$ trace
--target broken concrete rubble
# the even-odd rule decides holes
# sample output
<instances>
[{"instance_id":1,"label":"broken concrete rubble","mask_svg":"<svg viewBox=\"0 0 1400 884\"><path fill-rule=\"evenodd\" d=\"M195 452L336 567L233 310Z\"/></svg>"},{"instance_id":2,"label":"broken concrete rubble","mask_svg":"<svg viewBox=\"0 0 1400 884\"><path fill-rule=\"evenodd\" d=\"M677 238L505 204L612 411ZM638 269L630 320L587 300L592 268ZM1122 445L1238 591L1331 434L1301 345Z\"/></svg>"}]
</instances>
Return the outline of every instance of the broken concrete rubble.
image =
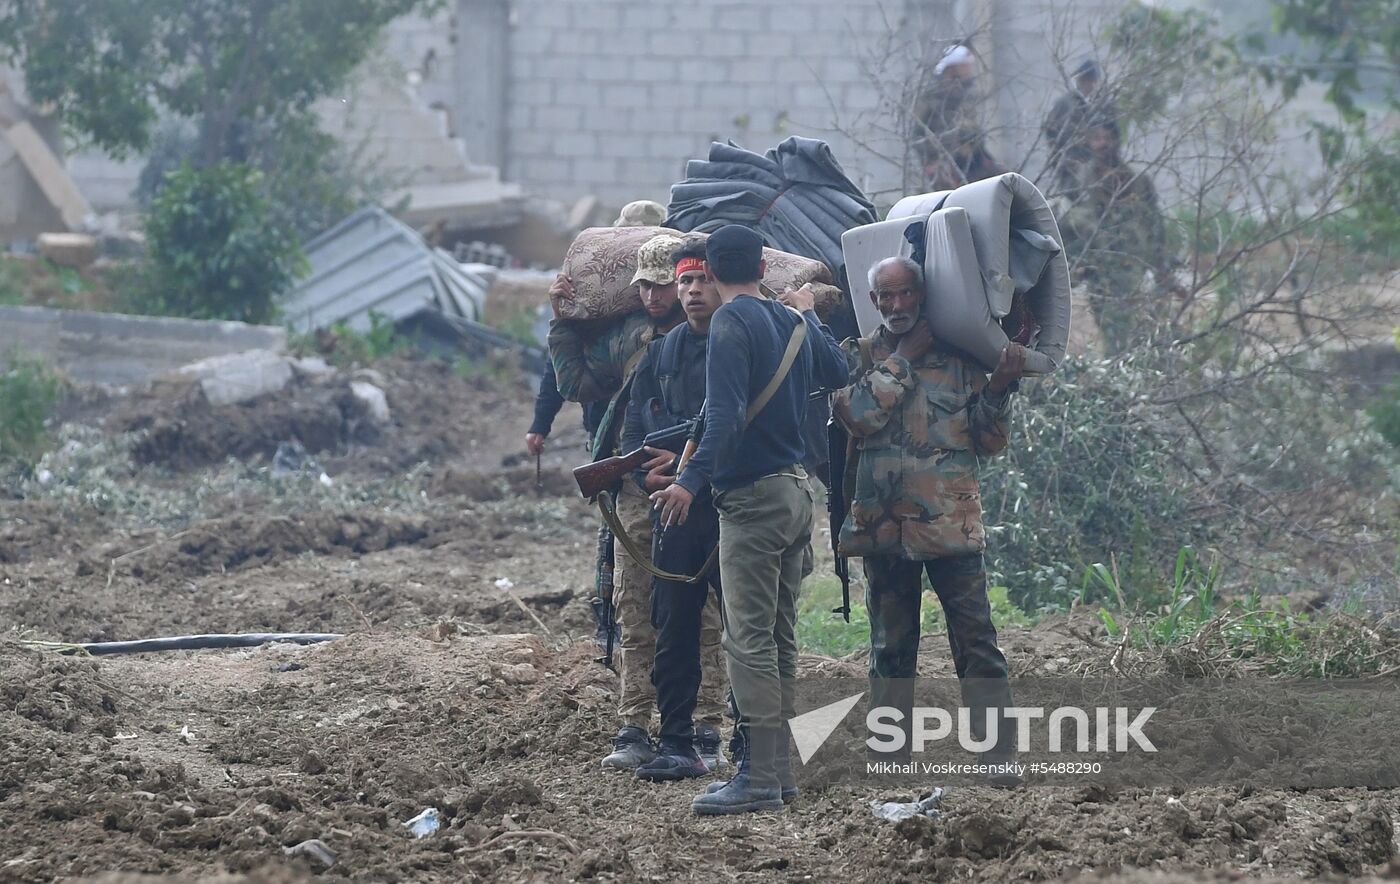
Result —
<instances>
[{"instance_id":1,"label":"broken concrete rubble","mask_svg":"<svg viewBox=\"0 0 1400 884\"><path fill-rule=\"evenodd\" d=\"M389 407L385 393L380 387L366 381L352 381L350 385L351 394L363 404L365 413L375 425L384 426L389 422L390 416Z\"/></svg>"},{"instance_id":2,"label":"broken concrete rubble","mask_svg":"<svg viewBox=\"0 0 1400 884\"><path fill-rule=\"evenodd\" d=\"M293 378L293 360L285 355L268 350L251 350L245 352L210 358L182 367L177 374L197 380L205 399L213 406L241 403L283 389Z\"/></svg>"}]
</instances>

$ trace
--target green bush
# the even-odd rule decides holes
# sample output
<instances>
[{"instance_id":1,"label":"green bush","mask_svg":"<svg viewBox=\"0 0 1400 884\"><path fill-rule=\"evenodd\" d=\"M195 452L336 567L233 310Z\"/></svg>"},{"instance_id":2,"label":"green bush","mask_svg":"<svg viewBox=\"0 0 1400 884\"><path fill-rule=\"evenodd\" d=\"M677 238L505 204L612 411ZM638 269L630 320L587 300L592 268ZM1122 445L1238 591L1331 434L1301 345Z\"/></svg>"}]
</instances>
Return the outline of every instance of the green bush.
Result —
<instances>
[{"instance_id":1,"label":"green bush","mask_svg":"<svg viewBox=\"0 0 1400 884\"><path fill-rule=\"evenodd\" d=\"M293 231L276 221L272 207L260 190L260 173L240 164L222 163L200 169L187 164L167 176L164 186L153 200L146 221L151 267L141 308L149 312L205 319L229 319L263 324L275 318L275 297L290 286L306 263Z\"/></svg>"},{"instance_id":2,"label":"green bush","mask_svg":"<svg viewBox=\"0 0 1400 884\"><path fill-rule=\"evenodd\" d=\"M25 467L31 466L43 454L48 438L47 422L58 399L59 385L57 378L40 363L25 359L12 357L8 361L6 370L0 376L0 466L18 464Z\"/></svg>"},{"instance_id":3,"label":"green bush","mask_svg":"<svg viewBox=\"0 0 1400 884\"><path fill-rule=\"evenodd\" d=\"M1069 360L1052 376L1025 387L1012 413L1011 442L1006 452L985 462L981 480L993 583L1006 586L1011 600L1028 613L1062 610L1074 603L1081 588L1074 583L1090 564L1116 558L1125 584L1141 595L1166 594L1156 579L1181 547L1201 538L1204 529L1190 517L1187 496L1190 478L1169 457L1172 442L1158 434L1145 412L1140 391L1157 382L1156 372L1133 364Z\"/></svg>"}]
</instances>

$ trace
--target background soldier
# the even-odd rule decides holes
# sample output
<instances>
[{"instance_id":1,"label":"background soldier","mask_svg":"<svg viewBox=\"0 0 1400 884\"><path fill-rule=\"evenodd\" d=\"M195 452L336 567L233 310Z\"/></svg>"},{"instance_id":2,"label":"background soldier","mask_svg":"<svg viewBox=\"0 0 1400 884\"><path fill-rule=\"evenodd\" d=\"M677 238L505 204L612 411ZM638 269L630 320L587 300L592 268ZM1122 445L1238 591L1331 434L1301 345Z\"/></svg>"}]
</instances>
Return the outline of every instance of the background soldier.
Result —
<instances>
[{"instance_id":1,"label":"background soldier","mask_svg":"<svg viewBox=\"0 0 1400 884\"><path fill-rule=\"evenodd\" d=\"M1074 189L1079 181L1078 168L1093 158L1088 142L1088 133L1092 123L1099 122L1113 122L1116 126L1117 112L1111 98L1102 92L1102 71L1096 60L1087 57L1072 72L1072 87L1055 101L1043 125L1043 130L1051 153L1049 165L1055 170L1056 180L1061 190Z\"/></svg>"},{"instance_id":2,"label":"background soldier","mask_svg":"<svg viewBox=\"0 0 1400 884\"><path fill-rule=\"evenodd\" d=\"M670 780L701 776L726 763L721 750L720 726L725 709L722 691L723 654L721 648L721 583L715 556L719 540L718 515L707 487L696 499L684 524L653 532L652 561L657 568L674 574L704 575L693 583L652 578L651 621L656 633L653 679L660 721L658 757L636 769L639 779ZM688 321L649 345L635 372L628 406L622 451L636 450L648 433L679 425L699 415L704 404L707 345L711 316L720 304L718 293L704 271L704 240L690 239L672 254L680 299ZM681 446L674 452L662 451L631 478L649 495L675 482L674 463ZM699 717L700 725L692 726L692 714Z\"/></svg>"},{"instance_id":3,"label":"background soldier","mask_svg":"<svg viewBox=\"0 0 1400 884\"><path fill-rule=\"evenodd\" d=\"M977 475L979 456L997 454L1006 447L1011 385L1024 373L1025 349L1009 343L989 383L978 368L935 344L928 327L919 317L924 290L921 266L907 258L890 258L877 264L870 273L870 297L882 316L882 324L872 337L843 344L853 367L849 386L832 394L833 413L859 443L860 453L849 514L840 532L840 554L862 557L867 583L866 602L871 624L871 707L890 706L903 710L907 753L920 630L921 577L925 572L943 608L957 676L962 680L964 705L971 707L974 732L985 722L983 708L1010 706L1007 665L992 621L983 558L986 545ZM999 728L999 742L987 762L1009 762L1014 740L1008 728ZM993 782L1017 783L1014 775Z\"/></svg>"},{"instance_id":4,"label":"background soldier","mask_svg":"<svg viewBox=\"0 0 1400 884\"><path fill-rule=\"evenodd\" d=\"M1001 173L1000 168L986 147L986 137L975 116L974 95L976 57L967 45L955 44L946 51L934 68L932 83L918 95L913 110L912 144L920 163L925 185L931 191L951 189Z\"/></svg>"},{"instance_id":5,"label":"background soldier","mask_svg":"<svg viewBox=\"0 0 1400 884\"><path fill-rule=\"evenodd\" d=\"M1173 281L1167 250L1165 226L1151 178L1145 172L1133 170L1121 157L1119 127L1114 120L1104 117L1091 120L1085 136L1090 159L1074 167L1075 179L1061 199L1059 217L1075 284L1084 286L1103 336L1107 356L1125 352L1136 340L1170 318L1171 299L1164 294ZM1147 286L1145 273L1151 269L1155 286Z\"/></svg>"}]
</instances>

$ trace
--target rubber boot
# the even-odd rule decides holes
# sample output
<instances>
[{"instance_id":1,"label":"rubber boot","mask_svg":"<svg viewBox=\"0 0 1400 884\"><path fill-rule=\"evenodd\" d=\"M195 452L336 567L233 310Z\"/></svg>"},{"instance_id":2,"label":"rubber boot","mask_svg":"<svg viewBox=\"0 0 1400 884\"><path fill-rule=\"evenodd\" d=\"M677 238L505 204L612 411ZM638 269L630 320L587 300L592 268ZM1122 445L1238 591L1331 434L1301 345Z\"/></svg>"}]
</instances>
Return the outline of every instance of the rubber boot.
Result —
<instances>
[{"instance_id":1,"label":"rubber boot","mask_svg":"<svg viewBox=\"0 0 1400 884\"><path fill-rule=\"evenodd\" d=\"M693 799L692 808L699 815L724 815L774 810L780 810L784 807L776 767L778 744L783 733L780 729L749 727L746 740L747 750L740 760L737 774L721 787L713 791L709 790Z\"/></svg>"}]
</instances>

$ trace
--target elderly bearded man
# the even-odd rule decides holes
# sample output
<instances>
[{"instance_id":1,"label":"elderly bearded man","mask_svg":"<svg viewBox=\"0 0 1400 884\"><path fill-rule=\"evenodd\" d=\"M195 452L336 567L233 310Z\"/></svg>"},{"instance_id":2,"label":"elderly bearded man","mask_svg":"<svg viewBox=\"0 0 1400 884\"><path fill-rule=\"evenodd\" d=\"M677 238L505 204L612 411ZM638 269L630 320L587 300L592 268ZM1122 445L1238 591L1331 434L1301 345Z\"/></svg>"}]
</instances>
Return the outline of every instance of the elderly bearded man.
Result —
<instances>
[{"instance_id":1,"label":"elderly bearded man","mask_svg":"<svg viewBox=\"0 0 1400 884\"><path fill-rule=\"evenodd\" d=\"M839 536L841 554L862 557L867 583L866 601L871 627L871 707L888 706L901 710L907 754L920 631L921 577L925 572L944 609L955 667L977 740L985 737L986 709L1011 706L1007 664L992 621L983 558L986 545L977 475L978 460L1006 448L1011 387L1024 373L1026 350L1016 343L1008 344L990 380L974 365L938 345L919 314L924 297L923 269L911 259L890 257L869 272L870 296L883 321L873 336L844 343L852 369L849 386L832 394L832 412L858 443L859 455L849 513ZM1009 762L1015 738L1006 720L998 728L997 741L983 756L988 763ZM991 778L998 785L1015 785L1016 776L1002 773Z\"/></svg>"}]
</instances>

